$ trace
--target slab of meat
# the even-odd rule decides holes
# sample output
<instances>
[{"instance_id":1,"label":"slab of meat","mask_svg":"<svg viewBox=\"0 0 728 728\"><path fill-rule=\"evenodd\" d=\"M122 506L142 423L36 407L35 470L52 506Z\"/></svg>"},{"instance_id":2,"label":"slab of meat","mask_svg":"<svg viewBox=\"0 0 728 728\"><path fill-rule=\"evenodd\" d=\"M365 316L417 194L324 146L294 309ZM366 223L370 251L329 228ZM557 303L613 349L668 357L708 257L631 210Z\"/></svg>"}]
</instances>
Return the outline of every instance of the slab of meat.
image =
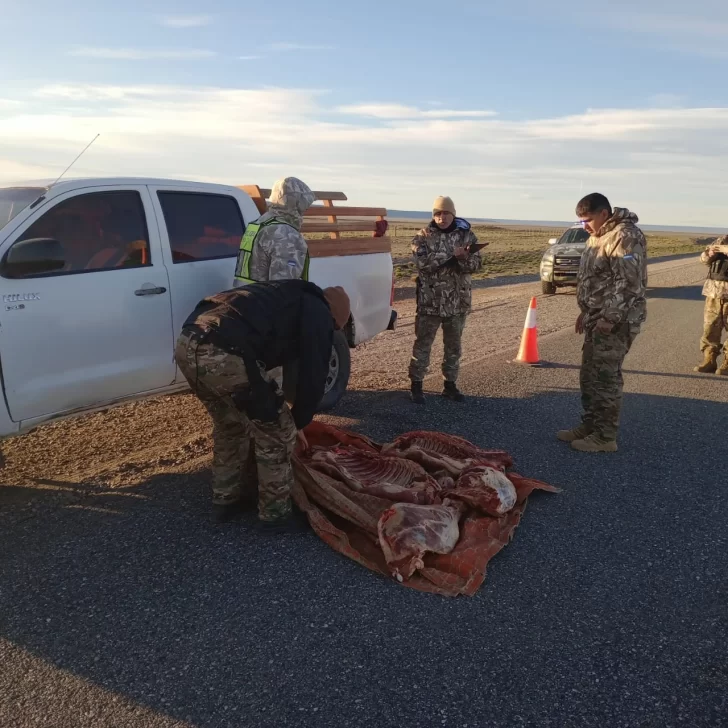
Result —
<instances>
[{"instance_id":1,"label":"slab of meat","mask_svg":"<svg viewBox=\"0 0 728 728\"><path fill-rule=\"evenodd\" d=\"M426 553L449 554L455 547L459 538L459 520L466 507L459 504L451 504L448 500L447 504L428 506L408 504L396 504L382 514L378 522L379 543L392 574L399 581L410 578L415 571L424 567L423 557Z\"/></svg>"},{"instance_id":2,"label":"slab of meat","mask_svg":"<svg viewBox=\"0 0 728 728\"><path fill-rule=\"evenodd\" d=\"M526 506L526 499L533 490L557 492L555 487L510 471L511 459L505 452L483 450L461 438L442 433L412 432L385 446L363 436L316 421L305 429L309 447L299 448L292 460L297 477L291 495L321 539L336 551L381 574L394 577L408 587L441 595L474 594L483 582L488 562L511 541ZM506 478L516 490L516 504L508 510L514 492L502 480Z\"/></svg>"},{"instance_id":3,"label":"slab of meat","mask_svg":"<svg viewBox=\"0 0 728 728\"><path fill-rule=\"evenodd\" d=\"M382 450L383 454L394 455L412 460L419 463L430 472L445 470L452 475L458 475L466 468L472 465L481 464L503 470L511 466L513 462L509 454L502 450L483 450L464 439L453 435L438 432L414 431L400 436L390 444L383 446Z\"/></svg>"},{"instance_id":4,"label":"slab of meat","mask_svg":"<svg viewBox=\"0 0 728 728\"><path fill-rule=\"evenodd\" d=\"M335 447L331 449L315 449L311 455L310 466L345 483L354 490L364 492L394 501L421 504L431 504L439 502L438 495L440 487L437 481L415 462L396 457L389 457L353 448Z\"/></svg>"},{"instance_id":5,"label":"slab of meat","mask_svg":"<svg viewBox=\"0 0 728 728\"><path fill-rule=\"evenodd\" d=\"M511 481L502 471L484 465L476 465L463 470L456 482L455 487L447 492L448 497L462 502L486 514L499 518L508 512L516 505L517 499L516 489Z\"/></svg>"}]
</instances>

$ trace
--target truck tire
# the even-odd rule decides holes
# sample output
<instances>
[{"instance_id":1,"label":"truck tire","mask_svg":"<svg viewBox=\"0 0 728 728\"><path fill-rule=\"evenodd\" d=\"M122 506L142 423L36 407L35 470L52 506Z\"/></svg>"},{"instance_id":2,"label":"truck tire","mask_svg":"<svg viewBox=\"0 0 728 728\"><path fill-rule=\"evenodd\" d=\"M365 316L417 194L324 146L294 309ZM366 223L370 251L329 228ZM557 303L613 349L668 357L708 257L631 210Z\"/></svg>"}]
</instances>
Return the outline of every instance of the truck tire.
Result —
<instances>
[{"instance_id":1,"label":"truck tire","mask_svg":"<svg viewBox=\"0 0 728 728\"><path fill-rule=\"evenodd\" d=\"M324 394L318 407L317 411L322 412L332 409L341 399L347 388L350 375L351 365L350 347L344 332L335 330L330 360L330 367ZM298 367L296 361L284 368L283 389L288 405L293 406L297 387Z\"/></svg>"},{"instance_id":2,"label":"truck tire","mask_svg":"<svg viewBox=\"0 0 728 728\"><path fill-rule=\"evenodd\" d=\"M319 405L319 411L327 411L335 407L346 391L350 377L351 367L351 357L350 348L345 335L342 331L335 331L330 361L330 367L324 395Z\"/></svg>"},{"instance_id":3,"label":"truck tire","mask_svg":"<svg viewBox=\"0 0 728 728\"><path fill-rule=\"evenodd\" d=\"M554 283L546 281L542 281L542 290L543 294L549 295L553 295L557 293L557 288Z\"/></svg>"}]
</instances>

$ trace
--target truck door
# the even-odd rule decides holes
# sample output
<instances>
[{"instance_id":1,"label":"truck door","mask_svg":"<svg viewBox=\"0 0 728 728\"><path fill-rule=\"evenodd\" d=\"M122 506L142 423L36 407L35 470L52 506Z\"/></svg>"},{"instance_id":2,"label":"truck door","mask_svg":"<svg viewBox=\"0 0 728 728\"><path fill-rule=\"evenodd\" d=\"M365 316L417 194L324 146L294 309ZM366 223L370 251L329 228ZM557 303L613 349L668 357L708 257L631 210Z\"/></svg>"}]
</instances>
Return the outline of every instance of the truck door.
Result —
<instances>
[{"instance_id":1,"label":"truck door","mask_svg":"<svg viewBox=\"0 0 728 728\"><path fill-rule=\"evenodd\" d=\"M6 400L14 422L90 407L171 385L175 375L170 290L152 205L147 187L116 186L74 190L51 200L38 209L0 249L0 271L3 300L0 312L0 345ZM57 251L59 268L52 272L38 273L13 266L36 254L42 256L44 251Z\"/></svg>"},{"instance_id":2,"label":"truck door","mask_svg":"<svg viewBox=\"0 0 728 728\"><path fill-rule=\"evenodd\" d=\"M171 284L174 333L178 335L184 322L203 298L232 288L237 255L245 227L241 208L253 217L257 217L257 212L250 199L242 200L235 196L192 187L176 188L172 185L165 187L149 186L157 218L160 222L160 235ZM180 373L178 379L185 381Z\"/></svg>"}]
</instances>

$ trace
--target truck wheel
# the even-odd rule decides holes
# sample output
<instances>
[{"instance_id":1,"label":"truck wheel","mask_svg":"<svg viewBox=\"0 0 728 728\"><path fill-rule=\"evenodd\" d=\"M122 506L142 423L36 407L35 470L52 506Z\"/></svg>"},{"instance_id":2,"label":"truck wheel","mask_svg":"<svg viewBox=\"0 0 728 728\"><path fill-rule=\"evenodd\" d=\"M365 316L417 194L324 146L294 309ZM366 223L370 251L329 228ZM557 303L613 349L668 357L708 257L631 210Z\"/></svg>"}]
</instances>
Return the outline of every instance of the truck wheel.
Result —
<instances>
[{"instance_id":1,"label":"truck wheel","mask_svg":"<svg viewBox=\"0 0 728 728\"><path fill-rule=\"evenodd\" d=\"M326 383L325 392L319 406L319 411L327 411L333 408L343 396L347 388L350 376L351 366L351 353L345 334L341 331L335 331L330 361L329 372Z\"/></svg>"},{"instance_id":2,"label":"truck wheel","mask_svg":"<svg viewBox=\"0 0 728 728\"><path fill-rule=\"evenodd\" d=\"M542 281L542 291L544 294L551 295L556 294L557 289L554 283L546 281Z\"/></svg>"}]
</instances>

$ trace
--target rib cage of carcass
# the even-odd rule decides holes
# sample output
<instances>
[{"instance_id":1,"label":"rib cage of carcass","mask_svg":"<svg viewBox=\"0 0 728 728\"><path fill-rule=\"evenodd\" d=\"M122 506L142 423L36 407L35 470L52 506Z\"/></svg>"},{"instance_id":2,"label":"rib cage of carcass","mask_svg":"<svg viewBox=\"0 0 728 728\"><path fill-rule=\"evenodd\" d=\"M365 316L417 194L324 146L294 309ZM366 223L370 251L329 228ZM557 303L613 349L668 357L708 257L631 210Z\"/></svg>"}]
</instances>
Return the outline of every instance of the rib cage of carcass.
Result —
<instances>
[{"instance_id":1,"label":"rib cage of carcass","mask_svg":"<svg viewBox=\"0 0 728 728\"><path fill-rule=\"evenodd\" d=\"M514 462L506 451L481 449L463 438L439 432L417 431L403 434L387 445L379 445L363 437L315 422L306 432L311 448L298 454L298 460L316 480L301 479L307 497L299 499L315 530L330 544L374 569L386 571L402 583L440 593L470 593L482 582L486 562L507 543L520 520L528 495L535 489L556 492L556 487L509 472ZM380 567L373 566L361 554L362 549L373 554ZM347 535L338 541L330 536L336 531ZM451 575L458 583L457 589L446 582ZM375 554L368 549L372 541L379 553ZM349 513L355 524L345 524ZM440 573L452 568L457 574ZM359 550L351 548L352 543L359 544ZM361 516L364 509L371 517Z\"/></svg>"}]
</instances>

